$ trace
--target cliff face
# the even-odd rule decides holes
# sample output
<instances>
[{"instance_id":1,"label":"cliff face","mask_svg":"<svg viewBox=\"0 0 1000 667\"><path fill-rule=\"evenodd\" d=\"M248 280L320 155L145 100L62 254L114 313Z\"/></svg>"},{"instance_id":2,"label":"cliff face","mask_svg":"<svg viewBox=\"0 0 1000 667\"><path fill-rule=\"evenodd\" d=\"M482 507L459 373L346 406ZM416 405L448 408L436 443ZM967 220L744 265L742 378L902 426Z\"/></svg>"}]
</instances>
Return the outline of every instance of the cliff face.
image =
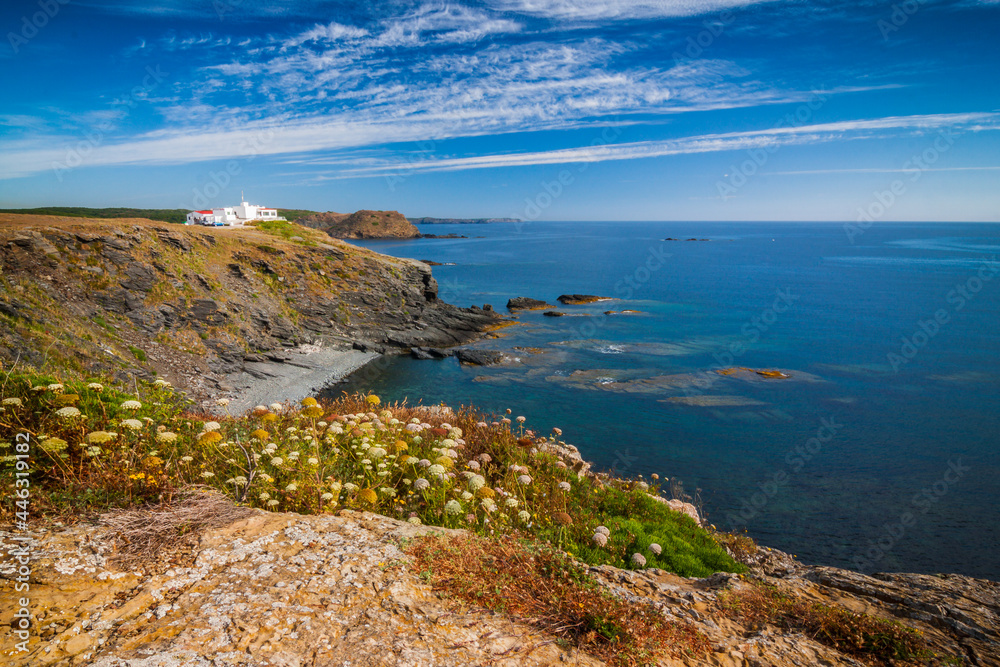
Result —
<instances>
[{"instance_id":1,"label":"cliff face","mask_svg":"<svg viewBox=\"0 0 1000 667\"><path fill-rule=\"evenodd\" d=\"M282 238L256 229L181 227L137 219L112 221L0 214L0 359L114 373L151 377L153 370L179 387L191 388L197 377L218 385L223 375L240 372L248 361L257 361L308 342L381 351L421 346L448 346L468 342L499 322L498 316L489 311L454 307L437 299L437 285L427 264L392 258L344 244L311 229L288 224Z\"/></svg>"},{"instance_id":2,"label":"cliff face","mask_svg":"<svg viewBox=\"0 0 1000 667\"><path fill-rule=\"evenodd\" d=\"M380 211L362 210L337 220L333 220L325 229L329 235L335 238L366 239L417 238L420 234L416 227L409 222L403 215L395 211Z\"/></svg>"},{"instance_id":3,"label":"cliff face","mask_svg":"<svg viewBox=\"0 0 1000 667\"><path fill-rule=\"evenodd\" d=\"M297 218L295 221L299 225L316 229L324 229L347 218L350 214L333 212L316 212L305 216Z\"/></svg>"},{"instance_id":4,"label":"cliff face","mask_svg":"<svg viewBox=\"0 0 1000 667\"><path fill-rule=\"evenodd\" d=\"M447 529L420 527L378 515L345 511L336 516L305 516L249 511L249 515L229 525L180 538L152 562L124 567L114 562L114 533L106 527L84 525L53 531L35 531L31 543L30 605L34 620L25 652L5 655L5 665L87 664L109 667L167 665L508 665L603 664L520 620L473 608L465 608L437 596L400 546L429 532L448 533ZM922 631L936 657L930 664L1000 665L1000 584L958 576L878 575L872 577L830 568L804 567L772 551L753 576L717 575L707 579L688 579L656 570L630 571L604 566L591 568L591 574L608 590L637 604L653 604L669 619L694 627L709 639L711 652L659 664L738 667L810 665L853 666L865 664L799 631L771 625L744 625L723 613L719 603L725 592L746 589L754 579L812 601L901 621ZM10 600L18 566L13 556L0 560L0 595ZM15 605L0 610L5 650L16 643L7 639ZM0 531L0 547L5 555L21 545Z\"/></svg>"}]
</instances>

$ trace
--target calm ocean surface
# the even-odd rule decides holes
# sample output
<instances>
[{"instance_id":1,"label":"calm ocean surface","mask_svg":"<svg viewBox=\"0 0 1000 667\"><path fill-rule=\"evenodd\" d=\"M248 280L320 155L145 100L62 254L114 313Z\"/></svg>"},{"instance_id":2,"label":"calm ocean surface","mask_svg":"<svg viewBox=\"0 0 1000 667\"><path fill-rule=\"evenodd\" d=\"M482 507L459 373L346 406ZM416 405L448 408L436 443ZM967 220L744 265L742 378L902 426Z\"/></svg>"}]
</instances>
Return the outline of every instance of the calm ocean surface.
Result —
<instances>
[{"instance_id":1,"label":"calm ocean surface","mask_svg":"<svg viewBox=\"0 0 1000 667\"><path fill-rule=\"evenodd\" d=\"M503 312L509 297L528 296L553 302L562 293L596 294L621 299L587 306L559 306L572 317L553 318L525 311L502 338L478 345L506 351L520 361L506 367L461 367L454 359L421 362L402 357L335 390L371 389L389 400L478 406L487 411L510 409L543 435L556 425L598 467L629 475L657 473L680 479L689 493L699 488L709 520L721 528L746 530L763 544L796 554L801 561L873 571L952 572L1000 580L1000 263L1000 224L876 224L850 241L841 223L538 223L518 225L426 225L422 232L467 234L469 239L357 243L390 255L455 264L433 267L442 299L462 306L489 304ZM782 369L790 379L718 375L714 370L731 366ZM708 242L666 242L665 237L712 239ZM608 310L635 309L641 314L606 316Z\"/></svg>"}]
</instances>

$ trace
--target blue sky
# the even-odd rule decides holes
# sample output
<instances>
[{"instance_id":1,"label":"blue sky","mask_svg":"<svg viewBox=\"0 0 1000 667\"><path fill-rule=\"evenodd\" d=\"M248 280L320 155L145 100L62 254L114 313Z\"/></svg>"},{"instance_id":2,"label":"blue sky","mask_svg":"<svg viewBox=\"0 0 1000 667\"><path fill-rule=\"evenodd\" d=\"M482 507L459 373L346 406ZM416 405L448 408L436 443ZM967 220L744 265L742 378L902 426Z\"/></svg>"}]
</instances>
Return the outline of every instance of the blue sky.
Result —
<instances>
[{"instance_id":1,"label":"blue sky","mask_svg":"<svg viewBox=\"0 0 1000 667\"><path fill-rule=\"evenodd\" d=\"M396 209L413 216L468 217L502 216L546 220L854 220L865 213L875 220L1000 221L1000 0L815 3L786 0L491 0L457 3L399 0L375 3L202 0L127 2L115 0L7 0L0 11L0 207L59 205L195 208L235 204L242 189L251 201L272 206L321 210Z\"/></svg>"}]
</instances>

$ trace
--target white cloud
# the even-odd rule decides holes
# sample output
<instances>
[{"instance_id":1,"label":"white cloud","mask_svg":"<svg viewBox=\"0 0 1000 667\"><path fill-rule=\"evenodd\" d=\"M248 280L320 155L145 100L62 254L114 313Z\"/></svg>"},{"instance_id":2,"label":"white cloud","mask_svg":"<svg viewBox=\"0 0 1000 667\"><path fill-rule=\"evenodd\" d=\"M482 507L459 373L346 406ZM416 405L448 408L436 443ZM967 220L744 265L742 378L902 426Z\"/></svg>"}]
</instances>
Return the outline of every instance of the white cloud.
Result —
<instances>
[{"instance_id":1,"label":"white cloud","mask_svg":"<svg viewBox=\"0 0 1000 667\"><path fill-rule=\"evenodd\" d=\"M343 170L339 178L353 178L361 176L376 176L403 171L410 172L435 172L522 166L616 161L701 153L761 149L775 150L783 146L825 143L836 141L855 140L947 129L962 131L1000 130L1000 113L970 113L909 116L818 124L796 127L781 127L755 131L700 135L669 140L632 142L513 154L499 154L450 159L428 160L405 163L393 162Z\"/></svg>"},{"instance_id":2,"label":"white cloud","mask_svg":"<svg viewBox=\"0 0 1000 667\"><path fill-rule=\"evenodd\" d=\"M490 0L490 6L497 10L561 20L591 21L601 19L645 19L686 17L721 12L769 2L774 0L563 0Z\"/></svg>"},{"instance_id":3,"label":"white cloud","mask_svg":"<svg viewBox=\"0 0 1000 667\"><path fill-rule=\"evenodd\" d=\"M821 175L855 173L877 173L881 174L892 173L912 173L913 168L895 167L897 168L860 168L838 169L801 170L787 171L763 172L772 175ZM990 171L1000 171L1000 166L967 166L965 167L923 167L920 171L943 172Z\"/></svg>"}]
</instances>

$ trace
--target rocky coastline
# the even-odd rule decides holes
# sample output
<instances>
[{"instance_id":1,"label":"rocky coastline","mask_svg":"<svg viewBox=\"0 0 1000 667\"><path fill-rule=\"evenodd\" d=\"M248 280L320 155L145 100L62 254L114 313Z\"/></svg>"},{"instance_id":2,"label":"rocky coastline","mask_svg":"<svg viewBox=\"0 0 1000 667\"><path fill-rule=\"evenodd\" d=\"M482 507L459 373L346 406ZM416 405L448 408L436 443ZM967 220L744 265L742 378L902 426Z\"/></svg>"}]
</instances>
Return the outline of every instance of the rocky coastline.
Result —
<instances>
[{"instance_id":1,"label":"rocky coastline","mask_svg":"<svg viewBox=\"0 0 1000 667\"><path fill-rule=\"evenodd\" d=\"M461 348L509 322L488 307L459 308L440 301L431 269L422 262L385 257L303 229L296 238L279 238L259 230L198 230L141 220L109 221L1 215L0 262L6 287L0 301L0 356L6 365L25 363L112 375L121 381L162 378L187 391L201 410L228 396L226 410L237 415L259 403L300 399L386 353L433 359L453 356L463 363L485 365L504 361L500 351ZM316 665L344 664L362 653L374 664L604 664L567 647L523 621L478 609L461 608L435 594L399 545L436 530L363 511L314 516L248 510L176 541L154 567L125 567L113 557L118 537L108 525L47 526L34 529L27 538L34 557L32 587L39 639L26 654L7 655L13 665L76 664L143 667L176 664L300 665L306 655ZM603 565L588 570L605 589L636 604L652 605L668 618L689 625L707 637L711 651L660 664L725 666L866 665L797 628L741 621L726 613L727 595L763 585L788 596L903 623L922 632L932 653L926 664L1000 665L1000 584L957 575L869 574L802 564L780 551L755 546L731 554L750 568L748 574L692 579L653 569L634 571ZM0 586L10 589L16 576L14 533L0 531ZM544 446L573 469L588 475L590 466L575 448L560 442ZM568 306L604 301L603 297L572 294L556 299ZM786 374L736 367L725 372L772 379ZM509 305L547 308L546 301L512 299ZM663 500L700 522L693 506Z\"/></svg>"},{"instance_id":2,"label":"rocky coastline","mask_svg":"<svg viewBox=\"0 0 1000 667\"><path fill-rule=\"evenodd\" d=\"M489 307L458 308L439 299L437 283L428 264L414 260L392 258L331 239L321 232L299 226L293 238L283 238L253 229L199 229L135 219L114 221L5 214L0 217L0 264L9 287L0 299L0 361L66 365L115 376L121 380L163 378L188 391L192 399L208 407L220 396L238 397L253 383L283 381L273 385L291 399L344 376L362 360L381 354L408 354L413 347L451 348L478 340L504 324L504 318ZM65 321L65 328L31 326L36 323ZM322 348L324 357L310 354Z\"/></svg>"}]
</instances>

